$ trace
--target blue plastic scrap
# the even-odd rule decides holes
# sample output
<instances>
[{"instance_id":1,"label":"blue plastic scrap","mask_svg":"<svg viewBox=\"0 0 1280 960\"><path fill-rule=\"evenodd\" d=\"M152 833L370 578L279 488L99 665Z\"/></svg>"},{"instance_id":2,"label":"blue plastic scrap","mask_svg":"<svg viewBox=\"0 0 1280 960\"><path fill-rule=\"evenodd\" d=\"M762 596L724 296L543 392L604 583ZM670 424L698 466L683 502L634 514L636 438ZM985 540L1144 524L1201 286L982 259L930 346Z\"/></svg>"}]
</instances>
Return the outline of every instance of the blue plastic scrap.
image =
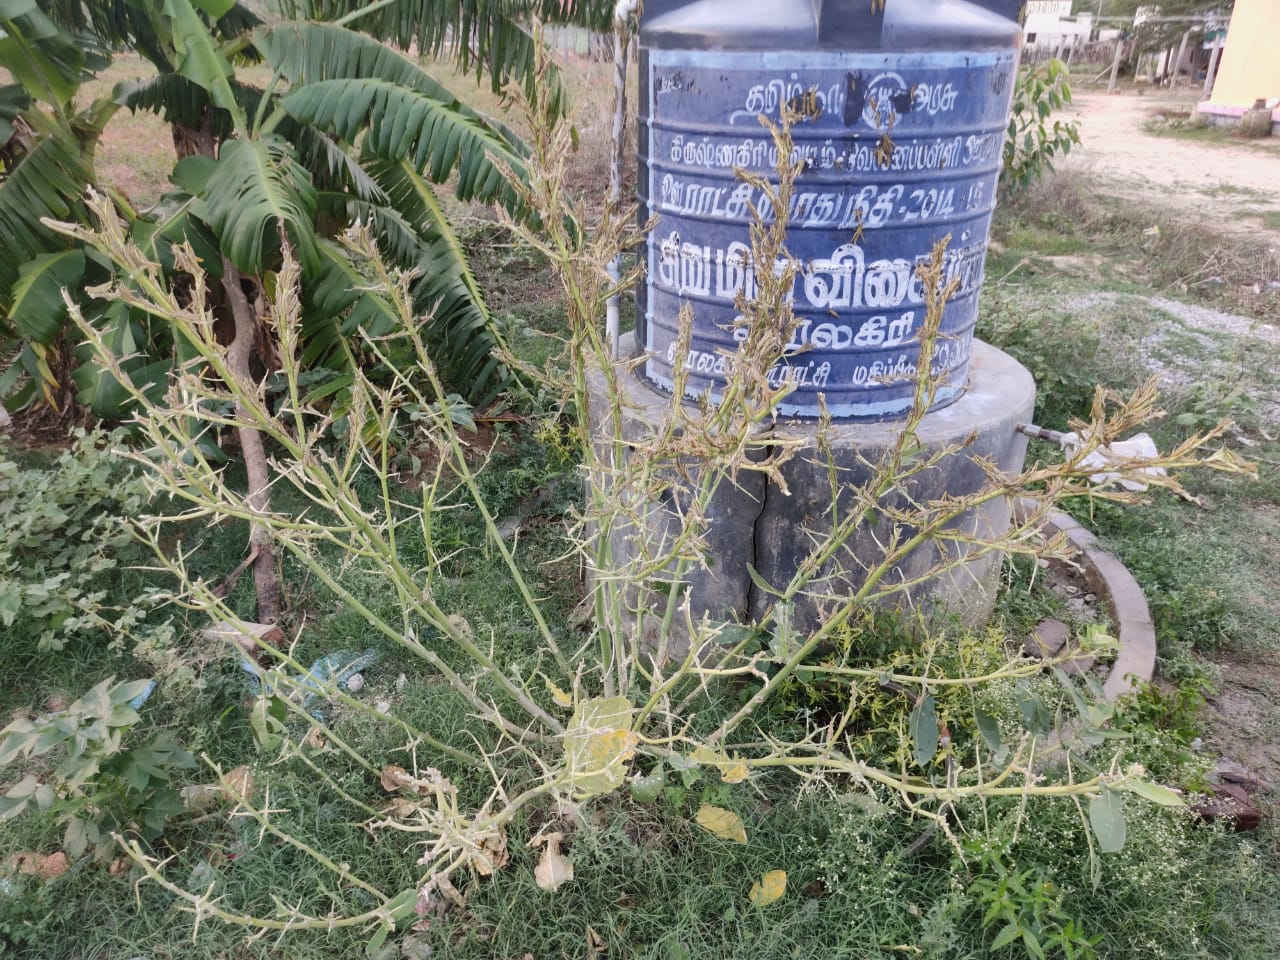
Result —
<instances>
[{"instance_id":1,"label":"blue plastic scrap","mask_svg":"<svg viewBox=\"0 0 1280 960\"><path fill-rule=\"evenodd\" d=\"M359 653L349 650L340 650L316 660L305 673L291 675L280 669L265 669L247 657L241 657L242 669L248 677L248 684L252 695L287 696L298 690L305 691L301 705L317 720L325 720L324 708L313 707L318 697L323 699L327 685L334 683L345 690L349 680L381 659L382 653L373 649L367 649Z\"/></svg>"}]
</instances>

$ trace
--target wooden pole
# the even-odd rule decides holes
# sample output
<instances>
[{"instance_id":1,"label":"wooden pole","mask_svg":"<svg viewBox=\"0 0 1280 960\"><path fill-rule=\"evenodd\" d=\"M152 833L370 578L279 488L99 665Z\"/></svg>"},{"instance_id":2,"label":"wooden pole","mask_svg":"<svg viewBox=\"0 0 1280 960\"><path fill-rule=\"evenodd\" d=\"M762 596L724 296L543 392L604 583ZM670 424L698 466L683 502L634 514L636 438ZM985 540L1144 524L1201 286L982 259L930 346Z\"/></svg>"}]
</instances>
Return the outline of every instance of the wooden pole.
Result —
<instances>
[{"instance_id":1,"label":"wooden pole","mask_svg":"<svg viewBox=\"0 0 1280 960\"><path fill-rule=\"evenodd\" d=\"M1190 29L1184 32L1172 70L1171 86L1176 86L1178 80L1179 72L1183 63L1191 33Z\"/></svg>"},{"instance_id":2,"label":"wooden pole","mask_svg":"<svg viewBox=\"0 0 1280 960\"><path fill-rule=\"evenodd\" d=\"M1215 40L1207 70L1203 90L1203 99L1207 100L1211 98L1217 67L1223 47L1223 39L1220 32Z\"/></svg>"},{"instance_id":3,"label":"wooden pole","mask_svg":"<svg viewBox=\"0 0 1280 960\"><path fill-rule=\"evenodd\" d=\"M1117 39L1116 44L1107 93L1113 95L1116 91L1118 77L1118 73L1122 57L1123 47L1123 37Z\"/></svg>"}]
</instances>

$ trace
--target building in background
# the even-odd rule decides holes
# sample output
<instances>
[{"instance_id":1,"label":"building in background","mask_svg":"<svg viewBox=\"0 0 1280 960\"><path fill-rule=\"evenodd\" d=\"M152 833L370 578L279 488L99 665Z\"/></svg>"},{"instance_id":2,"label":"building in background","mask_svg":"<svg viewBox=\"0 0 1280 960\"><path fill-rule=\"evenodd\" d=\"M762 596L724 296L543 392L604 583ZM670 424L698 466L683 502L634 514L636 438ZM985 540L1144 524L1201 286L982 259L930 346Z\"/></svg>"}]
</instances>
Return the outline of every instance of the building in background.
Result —
<instances>
[{"instance_id":1,"label":"building in background","mask_svg":"<svg viewBox=\"0 0 1280 960\"><path fill-rule=\"evenodd\" d=\"M1235 125L1260 102L1271 111L1272 135L1280 135L1280 53L1277 49L1277 41L1280 37L1280 3L1275 0L1235 0L1230 22L1211 94L1198 108L1200 114L1216 124Z\"/></svg>"},{"instance_id":2,"label":"building in background","mask_svg":"<svg viewBox=\"0 0 1280 960\"><path fill-rule=\"evenodd\" d=\"M1082 45L1096 38L1091 36L1094 27L1092 14L1072 15L1072 0L1029 0L1025 7L1024 46L1058 49Z\"/></svg>"}]
</instances>

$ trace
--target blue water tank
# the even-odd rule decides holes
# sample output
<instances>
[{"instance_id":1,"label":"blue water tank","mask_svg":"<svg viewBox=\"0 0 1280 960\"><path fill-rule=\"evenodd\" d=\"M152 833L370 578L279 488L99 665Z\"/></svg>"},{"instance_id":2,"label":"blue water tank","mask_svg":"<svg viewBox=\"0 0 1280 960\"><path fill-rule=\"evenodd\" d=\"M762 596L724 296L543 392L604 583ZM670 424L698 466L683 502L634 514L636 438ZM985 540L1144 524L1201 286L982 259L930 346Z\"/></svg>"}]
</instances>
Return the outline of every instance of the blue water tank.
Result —
<instances>
[{"instance_id":1,"label":"blue water tank","mask_svg":"<svg viewBox=\"0 0 1280 960\"><path fill-rule=\"evenodd\" d=\"M657 223L647 240L647 275L639 296L637 342L650 354L642 373L652 384L671 392L678 363L688 372L687 393L717 401L728 359L746 333L734 300L752 296L755 281L749 239L750 208L767 209L763 196L736 176L735 168L770 177L778 157L759 114L777 122L784 105L817 104L817 115L792 126L795 149L804 160L790 211L789 253L802 265L792 298L797 324L786 353L770 372L771 383L794 385L778 411L793 418L818 416L820 393L833 417L879 421L905 416L912 404L925 297L915 270L942 237L950 236L944 267L959 285L945 309L933 366L938 384L936 408L957 399L964 389L1021 35L1016 18L1020 0L703 0L645 16L640 33L640 162L638 189L642 209ZM691 344L684 356L676 357L681 305L692 306Z\"/></svg>"}]
</instances>

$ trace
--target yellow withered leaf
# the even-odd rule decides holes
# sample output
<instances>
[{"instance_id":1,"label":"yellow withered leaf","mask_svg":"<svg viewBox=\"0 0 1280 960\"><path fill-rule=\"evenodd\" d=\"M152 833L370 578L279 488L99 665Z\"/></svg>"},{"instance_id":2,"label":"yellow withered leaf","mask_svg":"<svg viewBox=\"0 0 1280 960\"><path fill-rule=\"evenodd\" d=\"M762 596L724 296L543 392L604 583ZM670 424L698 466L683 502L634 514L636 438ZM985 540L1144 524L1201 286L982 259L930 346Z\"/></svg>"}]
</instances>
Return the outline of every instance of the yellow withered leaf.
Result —
<instances>
[{"instance_id":1,"label":"yellow withered leaf","mask_svg":"<svg viewBox=\"0 0 1280 960\"><path fill-rule=\"evenodd\" d=\"M749 899L756 907L765 907L777 901L785 894L787 882L787 873L782 870L773 870L764 874L760 880L752 885L749 892Z\"/></svg>"},{"instance_id":2,"label":"yellow withered leaf","mask_svg":"<svg viewBox=\"0 0 1280 960\"><path fill-rule=\"evenodd\" d=\"M573 700L572 696L553 683L549 678L545 680L546 687L550 693L555 704L560 707L567 709L573 707Z\"/></svg>"},{"instance_id":3,"label":"yellow withered leaf","mask_svg":"<svg viewBox=\"0 0 1280 960\"><path fill-rule=\"evenodd\" d=\"M705 746L699 746L690 754L690 759L702 765L714 767L724 782L731 784L737 784L745 781L749 775L749 770L745 762L737 758L731 758L725 754L713 750Z\"/></svg>"},{"instance_id":4,"label":"yellow withered leaf","mask_svg":"<svg viewBox=\"0 0 1280 960\"><path fill-rule=\"evenodd\" d=\"M720 838L743 844L747 842L744 825L741 819L734 812L708 804L702 804L697 813L696 818L697 823Z\"/></svg>"},{"instance_id":5,"label":"yellow withered leaf","mask_svg":"<svg viewBox=\"0 0 1280 960\"><path fill-rule=\"evenodd\" d=\"M639 738L631 729L634 709L624 697L587 699L579 703L564 733L564 743L568 777L575 798L579 800L611 792L623 784Z\"/></svg>"}]
</instances>

